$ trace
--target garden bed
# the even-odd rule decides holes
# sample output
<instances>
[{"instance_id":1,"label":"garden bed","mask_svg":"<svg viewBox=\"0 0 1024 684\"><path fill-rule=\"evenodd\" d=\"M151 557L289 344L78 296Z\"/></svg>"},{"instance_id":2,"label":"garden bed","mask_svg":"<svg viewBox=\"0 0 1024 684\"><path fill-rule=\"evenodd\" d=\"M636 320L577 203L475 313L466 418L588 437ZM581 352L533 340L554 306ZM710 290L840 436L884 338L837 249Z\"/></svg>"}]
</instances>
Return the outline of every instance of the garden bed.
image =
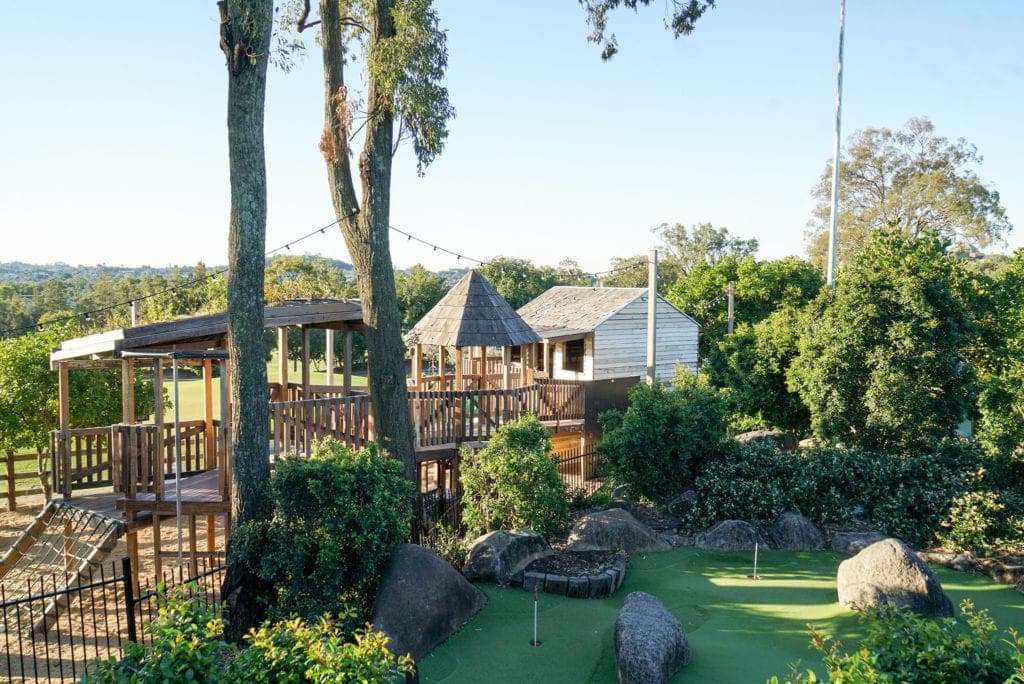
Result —
<instances>
[{"instance_id":1,"label":"garden bed","mask_svg":"<svg viewBox=\"0 0 1024 684\"><path fill-rule=\"evenodd\" d=\"M611 595L620 587L625 579L627 556L625 552L599 551L576 551L558 553L538 559L530 563L524 570L523 586L526 591L536 590L573 598L603 598Z\"/></svg>"}]
</instances>

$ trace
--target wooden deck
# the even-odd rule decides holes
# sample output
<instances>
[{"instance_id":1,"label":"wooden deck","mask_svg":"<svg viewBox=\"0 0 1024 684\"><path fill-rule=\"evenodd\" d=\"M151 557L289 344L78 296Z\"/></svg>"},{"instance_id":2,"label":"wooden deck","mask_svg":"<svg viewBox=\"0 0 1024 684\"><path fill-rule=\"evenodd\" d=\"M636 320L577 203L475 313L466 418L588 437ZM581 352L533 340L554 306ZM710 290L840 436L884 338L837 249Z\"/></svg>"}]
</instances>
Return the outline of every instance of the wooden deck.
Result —
<instances>
[{"instance_id":1,"label":"wooden deck","mask_svg":"<svg viewBox=\"0 0 1024 684\"><path fill-rule=\"evenodd\" d=\"M103 485L88 489L76 489L70 497L65 499L67 503L81 509L99 513L108 517L121 519L123 512L131 511L139 513L156 510L163 515L176 513L175 487L174 478L165 478L165 500L157 504L153 493L140 493L134 501L126 500L123 493L111 491L110 485ZM201 515L220 512L229 504L222 502L218 487L218 471L210 471L181 479L183 505L187 502L189 510ZM136 516L136 525L141 521L141 516Z\"/></svg>"}]
</instances>

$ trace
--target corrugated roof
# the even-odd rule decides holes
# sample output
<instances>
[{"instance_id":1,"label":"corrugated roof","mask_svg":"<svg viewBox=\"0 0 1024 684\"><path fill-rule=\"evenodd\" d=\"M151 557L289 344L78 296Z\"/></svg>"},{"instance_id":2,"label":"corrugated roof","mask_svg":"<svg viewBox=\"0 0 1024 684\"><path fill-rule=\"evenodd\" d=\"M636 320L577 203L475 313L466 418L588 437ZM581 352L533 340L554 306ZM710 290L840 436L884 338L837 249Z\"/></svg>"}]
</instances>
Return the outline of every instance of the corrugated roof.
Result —
<instances>
[{"instance_id":1,"label":"corrugated roof","mask_svg":"<svg viewBox=\"0 0 1024 684\"><path fill-rule=\"evenodd\" d=\"M533 330L508 304L485 277L472 269L405 335L406 344L429 344L461 347L476 346L514 346L539 342L540 338Z\"/></svg>"},{"instance_id":2,"label":"corrugated roof","mask_svg":"<svg viewBox=\"0 0 1024 684\"><path fill-rule=\"evenodd\" d=\"M519 309L518 312L525 322L535 329L545 330L547 336L553 336L554 329L563 329L574 332L581 331L590 332L610 316L637 298L646 295L647 288L593 287L557 286L545 292Z\"/></svg>"}]
</instances>

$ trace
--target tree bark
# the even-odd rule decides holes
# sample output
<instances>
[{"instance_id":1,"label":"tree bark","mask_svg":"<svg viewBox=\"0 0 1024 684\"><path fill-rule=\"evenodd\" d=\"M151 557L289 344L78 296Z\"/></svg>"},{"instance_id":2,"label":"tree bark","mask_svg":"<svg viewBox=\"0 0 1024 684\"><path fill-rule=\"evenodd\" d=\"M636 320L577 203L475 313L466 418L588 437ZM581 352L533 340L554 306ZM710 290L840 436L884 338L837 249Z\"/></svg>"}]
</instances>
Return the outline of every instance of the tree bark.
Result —
<instances>
[{"instance_id":1,"label":"tree bark","mask_svg":"<svg viewBox=\"0 0 1024 684\"><path fill-rule=\"evenodd\" d=\"M324 64L325 101L325 127L322 141L333 205L354 266L363 313L368 354L369 387L375 420L376 439L389 454L403 462L407 477L414 480L416 469L413 434L408 405L403 343L389 242L390 220L390 191L394 119L393 110L394 92L382 92L373 77L369 77L364 149L358 161L362 192L362 209L358 200L349 161L350 151L344 75L345 46L342 21L344 9L342 0L321 0L321 24ZM378 43L394 38L395 31L391 15L392 0L375 0L369 13L369 44L371 52Z\"/></svg>"},{"instance_id":2,"label":"tree bark","mask_svg":"<svg viewBox=\"0 0 1024 684\"><path fill-rule=\"evenodd\" d=\"M248 522L269 519L272 509L265 486L269 477L267 377L263 345L263 300L266 215L266 178L263 124L269 42L272 26L272 0L219 0L221 48L226 56L229 80L227 116L231 198L228 287L228 334L232 454L231 485L232 531ZM263 605L256 599L268 589L246 566L229 560L229 564L222 595L229 600L230 612L226 636L235 641L264 618Z\"/></svg>"}]
</instances>

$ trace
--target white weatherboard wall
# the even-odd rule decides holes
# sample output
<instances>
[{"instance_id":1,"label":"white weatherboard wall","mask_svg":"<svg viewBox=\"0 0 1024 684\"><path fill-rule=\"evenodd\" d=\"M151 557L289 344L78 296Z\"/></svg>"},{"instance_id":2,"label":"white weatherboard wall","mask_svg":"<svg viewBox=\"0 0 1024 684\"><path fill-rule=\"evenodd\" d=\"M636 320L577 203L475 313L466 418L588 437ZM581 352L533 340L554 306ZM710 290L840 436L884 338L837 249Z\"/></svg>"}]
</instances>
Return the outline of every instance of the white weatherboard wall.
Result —
<instances>
[{"instance_id":1,"label":"white weatherboard wall","mask_svg":"<svg viewBox=\"0 0 1024 684\"><path fill-rule=\"evenodd\" d=\"M584 338L584 349L583 368L582 372L569 371L564 369L565 347L565 342L559 342L553 343L554 351L552 378L558 380L590 381L595 379L594 374L595 369L594 360L594 339L592 333Z\"/></svg>"},{"instance_id":2,"label":"white weatherboard wall","mask_svg":"<svg viewBox=\"0 0 1024 684\"><path fill-rule=\"evenodd\" d=\"M593 380L646 376L647 296L639 296L598 325L594 330L593 345ZM659 297L656 312L657 333L656 340L656 378L663 382L671 382L678 363L696 373L698 365L698 345L699 327L697 323Z\"/></svg>"}]
</instances>

